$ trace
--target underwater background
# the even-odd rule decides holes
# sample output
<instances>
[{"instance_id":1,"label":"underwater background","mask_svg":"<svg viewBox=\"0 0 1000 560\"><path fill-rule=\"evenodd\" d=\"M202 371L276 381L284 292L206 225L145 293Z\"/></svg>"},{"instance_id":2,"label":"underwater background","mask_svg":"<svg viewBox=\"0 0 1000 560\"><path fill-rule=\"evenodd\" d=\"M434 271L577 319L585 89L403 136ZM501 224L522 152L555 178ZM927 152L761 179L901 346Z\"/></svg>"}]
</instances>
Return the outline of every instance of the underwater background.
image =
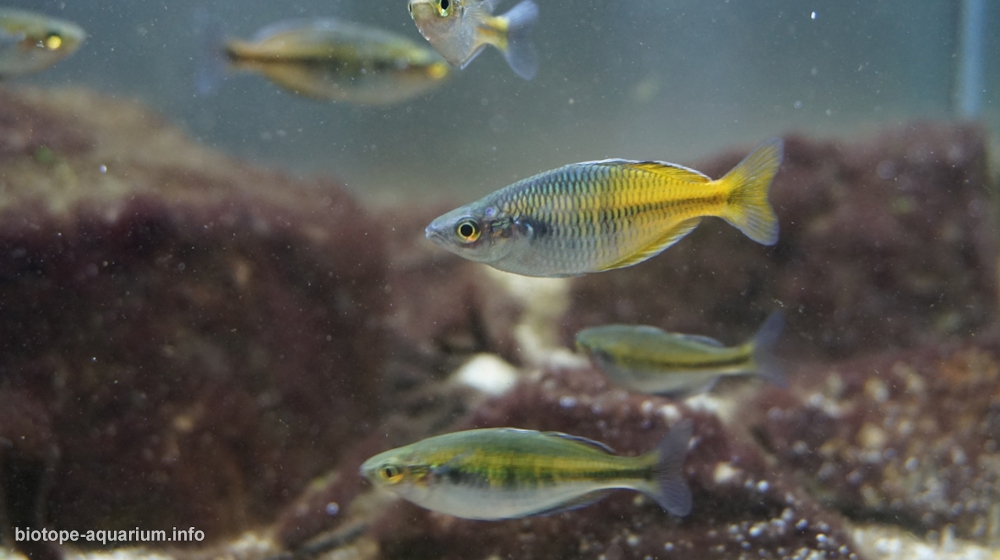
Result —
<instances>
[{"instance_id":1,"label":"underwater background","mask_svg":"<svg viewBox=\"0 0 1000 560\"><path fill-rule=\"evenodd\" d=\"M405 196L406 192L483 194L531 174L570 162L614 157L682 161L737 143L752 143L787 130L823 134L871 134L881 126L921 118L948 118L954 115L960 27L959 1L924 2L917 6L903 0L805 5L795 1L769 1L763 4L696 0L548 3L532 35L540 56L540 74L529 83L515 77L495 51L486 53L436 91L398 106L378 109L319 104L289 95L254 75L232 75L217 94L203 100L195 96L193 74L204 53L195 28L195 10L205 10L223 21L228 34L248 38L265 25L288 18L337 17L382 28L421 40L404 7L390 2L212 2L181 0L164 4L112 0L97 4L39 0L8 3L76 21L89 32L88 44L71 61L29 81L49 85L81 84L115 96L138 98L183 127L200 141L252 160L300 172L337 173L355 192ZM982 116L994 129L1000 125L996 104L1000 42L989 32L984 39ZM988 29L1000 18L996 2L983 2Z\"/></svg>"},{"instance_id":2,"label":"underwater background","mask_svg":"<svg viewBox=\"0 0 1000 560\"><path fill-rule=\"evenodd\" d=\"M539 54L539 72L530 82L516 76L493 47L431 91L388 107L326 102L296 96L253 72L229 72L213 92L198 91L195 78L208 56L199 17L208 14L230 36L248 39L268 24L292 18L336 17L393 31L427 47L402 2L32 1L3 4L76 22L88 33L80 50L43 72L0 80L0 558L277 558L374 559L1000 558L1000 239L996 200L1000 89L1000 3L994 1L740 2L733 0L539 1L539 21L530 34ZM662 254L635 266L569 278L531 278L508 274L442 250L426 238L424 228L438 216L523 178L573 162L613 158L677 162L718 179L771 136L784 138L784 158L768 195L781 227L776 245L760 245L715 217ZM586 508L498 521L467 520L424 509L376 489L358 473L363 462L381 452L459 430L500 427L562 432L601 442L630 457L653 450L670 429L690 420L694 429L682 472L693 496L690 515L671 516L646 495L622 490ZM776 309L787 321L776 349L786 380L727 379L688 398L642 394L617 384L575 347L576 332L617 322L708 336L731 346L747 341ZM62 543L18 537L26 529L136 531L132 537ZM141 531L191 528L205 537L152 542Z\"/></svg>"}]
</instances>

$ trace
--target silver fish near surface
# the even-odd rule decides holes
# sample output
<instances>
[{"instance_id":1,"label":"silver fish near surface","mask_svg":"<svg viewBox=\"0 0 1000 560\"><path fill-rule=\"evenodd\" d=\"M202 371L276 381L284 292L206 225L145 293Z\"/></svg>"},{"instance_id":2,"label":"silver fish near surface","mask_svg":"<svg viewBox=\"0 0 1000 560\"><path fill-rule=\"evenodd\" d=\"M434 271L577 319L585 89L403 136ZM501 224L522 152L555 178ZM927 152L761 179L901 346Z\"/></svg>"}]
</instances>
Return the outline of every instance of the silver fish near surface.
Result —
<instances>
[{"instance_id":1,"label":"silver fish near surface","mask_svg":"<svg viewBox=\"0 0 1000 560\"><path fill-rule=\"evenodd\" d=\"M538 8L533 0L524 0L499 17L492 15L499 0L409 0L408 7L411 16L419 31L444 58L453 66L464 68L489 44L500 50L511 69L523 79L530 80L537 74L538 56L527 34L538 19Z\"/></svg>"},{"instance_id":2,"label":"silver fish near surface","mask_svg":"<svg viewBox=\"0 0 1000 560\"><path fill-rule=\"evenodd\" d=\"M86 34L81 27L71 22L28 11L0 7L0 79L37 72L45 69L75 52L86 38Z\"/></svg>"},{"instance_id":3,"label":"silver fish near surface","mask_svg":"<svg viewBox=\"0 0 1000 560\"><path fill-rule=\"evenodd\" d=\"M480 429L441 435L376 455L361 465L360 474L376 486L390 491L424 508L467 519L496 520L555 513L586 506L603 498L613 489L631 489L648 495L667 511L678 516L687 515L691 508L691 493L683 477L683 464L692 434L692 422L686 418L673 427L654 451L635 457L619 456L602 443L562 433L504 428Z\"/></svg>"},{"instance_id":4,"label":"silver fish near surface","mask_svg":"<svg viewBox=\"0 0 1000 560\"><path fill-rule=\"evenodd\" d=\"M682 398L709 390L721 376L758 375L778 385L784 385L782 369L771 353L780 336L784 325L784 316L779 310L770 315L753 338L742 344L728 348L715 339L703 336L668 332L655 327L630 325L609 325L585 329L576 334L576 343L608 377L632 391Z\"/></svg>"}]
</instances>

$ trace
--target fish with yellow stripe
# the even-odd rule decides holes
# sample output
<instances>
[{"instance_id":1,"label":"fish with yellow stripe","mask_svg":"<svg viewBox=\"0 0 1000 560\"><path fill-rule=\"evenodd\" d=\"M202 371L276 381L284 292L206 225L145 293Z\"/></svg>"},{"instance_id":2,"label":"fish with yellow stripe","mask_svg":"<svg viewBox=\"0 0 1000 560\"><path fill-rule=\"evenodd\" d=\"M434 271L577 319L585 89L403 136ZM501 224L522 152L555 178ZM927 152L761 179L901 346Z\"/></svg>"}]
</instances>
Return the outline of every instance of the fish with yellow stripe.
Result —
<instances>
[{"instance_id":1,"label":"fish with yellow stripe","mask_svg":"<svg viewBox=\"0 0 1000 560\"><path fill-rule=\"evenodd\" d=\"M196 22L203 40L205 53L197 74L197 92L203 96L214 92L226 77L227 70L257 72L289 92L319 100L369 105L389 105L404 101L439 86L450 73L450 66L435 51L389 31L330 18L285 20L264 27L250 40L225 38L222 22L200 10L196 15Z\"/></svg>"},{"instance_id":2,"label":"fish with yellow stripe","mask_svg":"<svg viewBox=\"0 0 1000 560\"><path fill-rule=\"evenodd\" d=\"M636 457L621 456L602 443L562 433L505 428L478 429L436 436L373 456L361 466L360 473L377 487L384 488L426 509L468 519L495 520L555 513L586 506L603 498L613 489L632 489L648 495L667 511L678 516L688 515L691 508L691 493L684 479L682 468L692 434L691 420L683 420L673 427L655 450Z\"/></svg>"},{"instance_id":3,"label":"fish with yellow stripe","mask_svg":"<svg viewBox=\"0 0 1000 560\"><path fill-rule=\"evenodd\" d=\"M615 159L572 164L524 179L435 219L426 229L427 239L464 258L484 263L504 271L535 277L565 277L632 266L655 256L687 235L707 216L721 217L758 243L772 246L778 239L778 221L768 201L768 191L782 160L783 144L778 138L765 142L722 178L714 180L695 170L666 162Z\"/></svg>"},{"instance_id":4,"label":"fish with yellow stripe","mask_svg":"<svg viewBox=\"0 0 1000 560\"><path fill-rule=\"evenodd\" d=\"M785 385L781 366L772 354L784 327L784 314L776 310L767 319L753 338L739 345L727 347L717 340L706 336L667 332L655 327L641 325L607 325L585 329L576 334L576 343L607 376L632 391L684 398L710 389L720 377L751 375L757 375L777 385Z\"/></svg>"}]
</instances>

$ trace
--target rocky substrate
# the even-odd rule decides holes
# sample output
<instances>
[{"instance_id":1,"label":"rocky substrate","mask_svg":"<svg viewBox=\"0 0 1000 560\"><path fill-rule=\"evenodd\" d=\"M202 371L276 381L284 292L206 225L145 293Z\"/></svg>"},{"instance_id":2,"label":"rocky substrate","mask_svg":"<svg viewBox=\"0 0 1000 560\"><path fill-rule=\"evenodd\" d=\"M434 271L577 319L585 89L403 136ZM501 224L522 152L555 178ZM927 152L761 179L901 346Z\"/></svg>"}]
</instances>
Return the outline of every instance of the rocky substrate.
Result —
<instances>
[{"instance_id":1,"label":"rocky substrate","mask_svg":"<svg viewBox=\"0 0 1000 560\"><path fill-rule=\"evenodd\" d=\"M1000 546L1000 385L1000 331L997 327L997 235L985 137L975 128L917 123L863 142L818 141L790 136L771 198L781 221L781 241L772 248L758 246L721 221L707 220L680 244L639 266L570 280L533 281L499 274L441 251L423 240L423 226L451 204L368 210L332 180L295 178L229 159L194 143L140 107L82 91L0 90L0 539L33 557L59 558L68 550L103 554L84 542L67 548L13 541L13 527L148 529L197 526L207 541L177 548L148 544L114 550L127 557L334 558L901 558L913 553L984 559ZM358 464L376 452L450 430L494 426L557 430L601 440L629 456L647 451L683 417L696 426L685 468L695 499L691 515L674 519L641 495L623 490L588 508L541 517L490 523L450 518L369 491L357 475ZM634 394L615 386L568 350L577 329L611 322L644 323L739 343L774 309L784 309L789 323L779 351L790 376L786 388L735 380L685 402ZM691 166L718 177L741 159L743 149Z\"/></svg>"}]
</instances>

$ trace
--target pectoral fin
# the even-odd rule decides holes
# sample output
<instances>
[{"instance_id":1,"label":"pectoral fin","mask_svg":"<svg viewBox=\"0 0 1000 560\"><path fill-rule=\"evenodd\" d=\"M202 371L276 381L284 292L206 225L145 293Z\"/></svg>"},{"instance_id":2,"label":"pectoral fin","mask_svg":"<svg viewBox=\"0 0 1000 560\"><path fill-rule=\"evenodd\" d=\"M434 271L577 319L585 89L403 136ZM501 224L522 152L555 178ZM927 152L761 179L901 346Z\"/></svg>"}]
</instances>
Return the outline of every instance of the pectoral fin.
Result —
<instances>
[{"instance_id":1,"label":"pectoral fin","mask_svg":"<svg viewBox=\"0 0 1000 560\"><path fill-rule=\"evenodd\" d=\"M673 336L679 341L720 348L725 346L719 341L713 338L703 335L681 334L677 334Z\"/></svg>"}]
</instances>

